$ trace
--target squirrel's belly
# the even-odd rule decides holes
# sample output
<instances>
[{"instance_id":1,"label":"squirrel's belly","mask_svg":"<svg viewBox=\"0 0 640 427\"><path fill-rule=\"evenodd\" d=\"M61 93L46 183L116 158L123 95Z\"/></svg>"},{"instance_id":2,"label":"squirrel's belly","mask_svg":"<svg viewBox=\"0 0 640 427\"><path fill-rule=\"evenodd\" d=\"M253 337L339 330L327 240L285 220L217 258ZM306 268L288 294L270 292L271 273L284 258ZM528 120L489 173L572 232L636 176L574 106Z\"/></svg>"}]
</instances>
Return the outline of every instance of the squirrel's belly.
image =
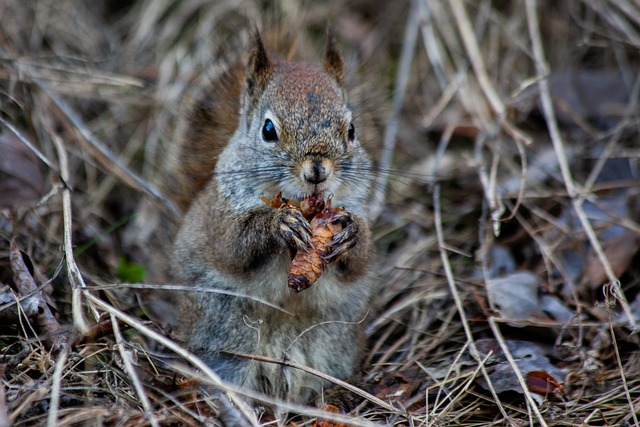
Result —
<instances>
[{"instance_id":1,"label":"squirrel's belly","mask_svg":"<svg viewBox=\"0 0 640 427\"><path fill-rule=\"evenodd\" d=\"M365 305L369 298L370 289L368 276L352 283L344 283L334 272L332 266L328 266L316 283L307 289L297 292L292 291L287 285L289 266L291 261L288 256L284 256L254 277L254 282L249 286L252 295L258 299L279 307L297 317L315 316L316 321L358 321L366 309Z\"/></svg>"}]
</instances>

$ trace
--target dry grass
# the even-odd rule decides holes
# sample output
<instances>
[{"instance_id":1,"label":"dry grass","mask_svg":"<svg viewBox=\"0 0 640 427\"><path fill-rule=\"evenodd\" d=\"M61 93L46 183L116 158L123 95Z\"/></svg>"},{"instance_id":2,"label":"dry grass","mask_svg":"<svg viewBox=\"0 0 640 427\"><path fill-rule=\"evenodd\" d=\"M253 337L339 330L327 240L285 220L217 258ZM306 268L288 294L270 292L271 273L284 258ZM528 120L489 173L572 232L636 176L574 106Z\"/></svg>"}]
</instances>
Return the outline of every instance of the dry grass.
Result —
<instances>
[{"instance_id":1,"label":"dry grass","mask_svg":"<svg viewBox=\"0 0 640 427\"><path fill-rule=\"evenodd\" d=\"M283 0L277 7L260 1L104 1L94 8L92 2L1 0L0 11L0 153L17 152L10 164L0 162L0 201L0 284L10 285L0 295L24 298L22 305L0 300L0 425L247 425L276 422L268 417L259 422L242 396L297 414L296 425L312 425L314 416L354 425L502 425L587 426L640 425L640 360L636 330L640 276L638 249L638 104L640 85L640 6L623 0L587 0L570 2L426 0L381 2L368 0L315 2L302 5ZM219 47L240 45L253 23L292 30L291 52L320 52L329 21L345 53L369 151L382 163L373 209L380 214L374 228L383 284L366 325L369 347L360 388L337 382L361 398L347 415L294 405L222 383L208 367L165 337L162 330L143 315L134 289L154 286L123 283L137 279L132 261L145 257L132 243L131 215L144 196L169 214L176 208L152 185L179 101L191 83L229 55ZM571 320L505 319L486 286L504 261L493 250L497 244L509 251L518 268L536 273L546 293L555 295L576 314ZM509 343L524 340L552 350L552 364L565 370L562 392L543 397L530 391L520 370L510 369L525 392L501 391L493 374L496 361L481 350L486 337L505 353L503 364L515 368L519 358ZM211 384L226 391L234 403L217 406L193 384ZM52 307L53 315L28 311L27 298ZM604 232L611 226L623 227L625 239L611 240ZM617 217L605 224L594 219L596 207ZM601 176L620 171L620 158L631 170L604 181Z\"/></svg>"}]
</instances>

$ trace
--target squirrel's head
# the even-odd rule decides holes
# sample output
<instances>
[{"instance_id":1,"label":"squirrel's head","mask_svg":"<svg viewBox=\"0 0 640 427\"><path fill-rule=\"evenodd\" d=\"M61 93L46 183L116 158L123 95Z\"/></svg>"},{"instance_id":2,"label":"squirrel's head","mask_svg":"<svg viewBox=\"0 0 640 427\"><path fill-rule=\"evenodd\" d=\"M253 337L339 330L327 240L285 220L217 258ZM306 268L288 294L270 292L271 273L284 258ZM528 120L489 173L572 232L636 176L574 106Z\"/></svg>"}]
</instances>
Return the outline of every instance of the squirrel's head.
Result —
<instances>
[{"instance_id":1,"label":"squirrel's head","mask_svg":"<svg viewBox=\"0 0 640 427\"><path fill-rule=\"evenodd\" d=\"M353 192L361 181L363 169L369 161L358 141L351 111L344 91L343 59L330 34L328 38L323 67L272 59L268 56L257 30L254 34L247 70L238 131L235 140L237 149L247 153L251 159L249 167L253 168L263 185L255 190L269 196L281 191L286 198L301 199L313 193L334 194L335 203L340 203L340 199L354 196Z\"/></svg>"}]
</instances>

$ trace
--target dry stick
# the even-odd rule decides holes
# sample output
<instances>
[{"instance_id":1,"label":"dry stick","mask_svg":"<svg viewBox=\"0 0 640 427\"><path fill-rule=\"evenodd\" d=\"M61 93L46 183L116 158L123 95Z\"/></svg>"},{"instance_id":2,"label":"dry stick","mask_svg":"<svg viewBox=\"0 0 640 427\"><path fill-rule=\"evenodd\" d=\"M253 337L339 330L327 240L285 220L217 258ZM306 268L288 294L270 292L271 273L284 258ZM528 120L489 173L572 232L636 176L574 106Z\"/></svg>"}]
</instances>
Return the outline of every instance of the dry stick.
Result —
<instances>
[{"instance_id":1,"label":"dry stick","mask_svg":"<svg viewBox=\"0 0 640 427\"><path fill-rule=\"evenodd\" d=\"M449 4L453 12L462 39L473 69L479 84L496 115L501 118L505 115L506 108L496 91L487 74L485 65L470 21L461 0L451 0Z\"/></svg>"},{"instance_id":2,"label":"dry stick","mask_svg":"<svg viewBox=\"0 0 640 427\"><path fill-rule=\"evenodd\" d=\"M4 387L4 383L0 381L0 427L9 427L13 424L10 421L7 409ZM5 368L0 366L0 377L4 376L4 372Z\"/></svg>"},{"instance_id":3,"label":"dry stick","mask_svg":"<svg viewBox=\"0 0 640 427\"><path fill-rule=\"evenodd\" d=\"M392 154L396 143L396 137L400 113L404 100L410 68L412 62L417 39L420 13L418 13L420 0L414 0L410 9L403 44L400 60L400 65L395 84L395 90L392 109L392 115L385 131L384 140L384 144L381 156L379 168L380 172L376 180L375 187L375 193L371 203L369 211L371 220L376 219L380 213L384 202L392 158Z\"/></svg>"},{"instance_id":4,"label":"dry stick","mask_svg":"<svg viewBox=\"0 0 640 427\"><path fill-rule=\"evenodd\" d=\"M609 285L612 289L612 293L621 304L628 318L630 326L635 332L638 328L626 298L620 288L620 281L616 276L604 252L596 234L587 217L582 206L585 198L577 192L572 178L564 145L558 126L550 93L549 84L547 78L541 78L538 82L543 113L556 154L565 186L573 207L590 242L604 268L609 280ZM526 0L526 7L527 19L535 62L536 69L539 77L547 76L548 72L541 39L537 14L537 0Z\"/></svg>"},{"instance_id":5,"label":"dry stick","mask_svg":"<svg viewBox=\"0 0 640 427\"><path fill-rule=\"evenodd\" d=\"M28 394L26 398L20 402L19 406L10 413L9 418L10 425L12 425L18 417L26 410L35 406L35 402L39 401L46 398L49 394L49 390L44 387L38 387L29 394Z\"/></svg>"},{"instance_id":6,"label":"dry stick","mask_svg":"<svg viewBox=\"0 0 640 427\"><path fill-rule=\"evenodd\" d=\"M244 417L231 403L228 399L222 398L217 401L217 416L222 425L226 427L228 426L239 427L252 427L251 422Z\"/></svg>"},{"instance_id":7,"label":"dry stick","mask_svg":"<svg viewBox=\"0 0 640 427\"><path fill-rule=\"evenodd\" d=\"M447 281L464 329L472 358L481 366L481 371L489 388L493 398L505 420L510 420L493 386L483 361L478 351L465 313L463 304L455 284L455 281L448 256L444 248L444 240L440 204L440 185L436 184L433 189L434 213L434 221L440 254Z\"/></svg>"},{"instance_id":8,"label":"dry stick","mask_svg":"<svg viewBox=\"0 0 640 427\"><path fill-rule=\"evenodd\" d=\"M497 183L497 172L499 159L498 155L494 153L492 163L491 174L487 173L482 156L482 148L486 137L481 133L476 139L474 146L474 157L477 163L477 167L481 185L483 189L485 198L489 205L493 227L494 236L500 235L501 220L502 214L506 211L502 198L498 196L496 189Z\"/></svg>"},{"instance_id":9,"label":"dry stick","mask_svg":"<svg viewBox=\"0 0 640 427\"><path fill-rule=\"evenodd\" d=\"M454 410L454 406L458 405L459 401L472 385L480 370L484 369L487 361L493 355L489 352L482 361L478 365L474 371L469 377L469 378L460 389L457 397L449 396L449 401L445 407L441 411L437 416L440 417ZM435 404L434 407L435 410Z\"/></svg>"},{"instance_id":10,"label":"dry stick","mask_svg":"<svg viewBox=\"0 0 640 427\"><path fill-rule=\"evenodd\" d=\"M640 426L637 416L638 412L631 397L630 393L624 372L624 370L616 338L612 319L609 313L609 323L610 333L612 337L612 343L613 343L617 362L625 393L631 412L636 427Z\"/></svg>"},{"instance_id":11,"label":"dry stick","mask_svg":"<svg viewBox=\"0 0 640 427\"><path fill-rule=\"evenodd\" d=\"M576 308L576 313L575 315L580 325L583 325L582 318L582 304L579 303L579 298L570 275L567 271L565 266L561 263L555 255L553 249L542 239L538 236L535 229L520 213L516 213L515 218L528 235L533 239L542 254L549 271L551 271L551 265L548 263L552 263L558 271L563 279L569 284L570 291ZM579 342L582 341L583 328L579 327ZM483 273L485 276L485 281L488 276L486 265L483 268Z\"/></svg>"},{"instance_id":12,"label":"dry stick","mask_svg":"<svg viewBox=\"0 0 640 427\"><path fill-rule=\"evenodd\" d=\"M603 19L607 24L626 35L627 43L636 46L640 43L640 35L636 29L635 25L627 20L623 15L628 15L633 18L634 14L633 11L624 9L620 12L610 7L599 7L593 8ZM623 4L618 1L618 8ZM590 3L589 1L584 3Z\"/></svg>"},{"instance_id":13,"label":"dry stick","mask_svg":"<svg viewBox=\"0 0 640 427\"><path fill-rule=\"evenodd\" d=\"M28 148L51 170L54 175L62 181L65 186L66 184L62 178L61 178L59 173L52 163L38 148L33 145L29 139L10 123L1 117L0 118L0 123L8 129Z\"/></svg>"},{"instance_id":14,"label":"dry stick","mask_svg":"<svg viewBox=\"0 0 640 427\"><path fill-rule=\"evenodd\" d=\"M498 342L503 353L504 354L522 389L530 410L532 409L536 417L542 426L547 426L547 425L539 409L528 388L526 381L517 365L513 356L501 333L494 316L488 316L488 322L493 334Z\"/></svg>"},{"instance_id":15,"label":"dry stick","mask_svg":"<svg viewBox=\"0 0 640 427\"><path fill-rule=\"evenodd\" d=\"M34 81L38 86L53 102L57 107L66 117L82 136L79 140L86 149L90 151L96 160L108 171L116 175L126 184L137 190L145 192L164 205L172 215L179 216L179 211L175 204L164 196L157 188L139 176L125 165L96 137L88 130L79 116L69 105L50 90L47 85L35 78Z\"/></svg>"},{"instance_id":16,"label":"dry stick","mask_svg":"<svg viewBox=\"0 0 640 427\"><path fill-rule=\"evenodd\" d=\"M433 26L433 15L428 0L421 0L418 7L421 18L421 31L426 53L431 63L435 75L441 90L444 91L450 86L447 77L443 63L443 56L440 51L440 47L437 41Z\"/></svg>"},{"instance_id":17,"label":"dry stick","mask_svg":"<svg viewBox=\"0 0 640 427\"><path fill-rule=\"evenodd\" d=\"M60 399L60 390L62 375L67 359L68 353L68 349L64 348L60 354L54 372L51 392L50 407L47 422L47 427L55 427L57 424Z\"/></svg>"},{"instance_id":18,"label":"dry stick","mask_svg":"<svg viewBox=\"0 0 640 427\"><path fill-rule=\"evenodd\" d=\"M63 223L65 260L67 268L67 272L72 289L72 314L74 325L82 334L89 330L89 326L84 317L80 290L87 287L75 261L73 253L71 230L72 228L71 190L66 186L62 191ZM51 136L55 146L59 159L60 173L64 181L68 182L69 177L68 162L67 154L62 142L58 136L52 133ZM96 322L100 316L94 306L90 305Z\"/></svg>"},{"instance_id":19,"label":"dry stick","mask_svg":"<svg viewBox=\"0 0 640 427\"><path fill-rule=\"evenodd\" d=\"M467 350L469 346L468 340L457 353L456 356L449 367L442 381L433 378L435 385L438 389L432 411L436 417L441 417L449 412L458 401L457 399L453 394L454 389L450 392L444 388L447 382L453 382L457 379L455 378L448 379L452 376L453 371L458 369L458 364L463 355ZM482 366L485 366L486 362L490 356L489 353L482 362L482 363L478 365L473 373L465 375L469 378L462 386L459 394L458 395L461 399L463 395L466 392L477 376ZM444 393L445 397L442 400L444 402L448 402L442 410L437 414L435 414L435 410L439 407L441 403L441 397ZM418 361L417 363L422 369L426 370ZM427 410L425 415L429 416L429 411ZM457 385L455 388L459 388Z\"/></svg>"},{"instance_id":20,"label":"dry stick","mask_svg":"<svg viewBox=\"0 0 640 427\"><path fill-rule=\"evenodd\" d=\"M460 34L473 69L481 88L505 131L513 137L528 146L532 143L531 138L524 134L505 118L506 108L489 78L486 69L479 46L472 27L471 23L463 5L462 0L451 0L449 4L453 12Z\"/></svg>"},{"instance_id":21,"label":"dry stick","mask_svg":"<svg viewBox=\"0 0 640 427\"><path fill-rule=\"evenodd\" d=\"M454 77L452 82L445 88L436 103L430 106L428 114L421 120L423 127L429 128L433 123L442 113L449 103L450 103L454 96L459 90L466 77L466 71L459 71Z\"/></svg>"},{"instance_id":22,"label":"dry stick","mask_svg":"<svg viewBox=\"0 0 640 427\"><path fill-rule=\"evenodd\" d=\"M215 288L207 286L194 286L166 283L159 283L155 284L149 283L133 283L119 282L121 283L91 285L90 290L116 290L126 288L132 289L159 290L168 291L166 290L182 292L184 291L191 292L211 293L236 297L237 298L244 298L264 305L293 317L294 314L277 305L266 300L251 295L230 291L220 288ZM98 278L94 283L102 283ZM215 284L210 282L211 285Z\"/></svg>"},{"instance_id":23,"label":"dry stick","mask_svg":"<svg viewBox=\"0 0 640 427\"><path fill-rule=\"evenodd\" d=\"M610 3L614 5L619 9L627 16L633 20L637 24L635 25L640 25L640 8L637 2L629 2L625 0L610 0ZM635 37L640 37L635 30L632 32L637 36Z\"/></svg>"},{"instance_id":24,"label":"dry stick","mask_svg":"<svg viewBox=\"0 0 640 427\"><path fill-rule=\"evenodd\" d=\"M271 397L249 389L244 389L228 385L226 390L232 390L249 398L258 401L277 407L283 408L287 411L306 416L319 418L331 421L335 423L356 427L380 427L380 425L364 419L360 417L349 416L338 413L320 410L313 407L295 404ZM187 377L196 378L206 384L214 385L210 378L202 377L202 374L195 371L184 366L176 365L171 365L177 372ZM396 408L390 413L395 416L400 415L400 410ZM412 422L414 419L407 416Z\"/></svg>"},{"instance_id":25,"label":"dry stick","mask_svg":"<svg viewBox=\"0 0 640 427\"><path fill-rule=\"evenodd\" d=\"M269 357L250 354L238 353L233 352L233 355L249 359L281 365L295 368L307 372L324 380L329 381L346 389L391 412L395 412L399 409L361 389L346 382L317 370L288 360L276 359Z\"/></svg>"},{"instance_id":26,"label":"dry stick","mask_svg":"<svg viewBox=\"0 0 640 427\"><path fill-rule=\"evenodd\" d=\"M559 131L551 98L549 86L547 78L538 81L543 112L560 167L564 182L573 207L576 212L592 246L598 255L599 259L603 266L610 282L609 286L613 295L621 304L628 317L630 325L634 331L638 330L635 320L620 286L619 282L583 209L582 204L585 199L583 196L577 195L569 167L563 141ZM527 20L537 72L540 77L548 75L548 71L539 29L536 0L525 0ZM623 367L620 360L619 355L617 355L618 366L626 395L636 426L638 426L638 419L634 412L634 406L629 392ZM615 332L611 330L612 341L616 342Z\"/></svg>"},{"instance_id":27,"label":"dry stick","mask_svg":"<svg viewBox=\"0 0 640 427\"><path fill-rule=\"evenodd\" d=\"M122 359L124 366L130 377L141 404L145 412L145 417L153 427L159 427L159 423L154 415L152 407L147 396L137 373L132 364L130 352L124 349L123 338L115 316L111 314L111 320L114 336L118 350Z\"/></svg>"}]
</instances>

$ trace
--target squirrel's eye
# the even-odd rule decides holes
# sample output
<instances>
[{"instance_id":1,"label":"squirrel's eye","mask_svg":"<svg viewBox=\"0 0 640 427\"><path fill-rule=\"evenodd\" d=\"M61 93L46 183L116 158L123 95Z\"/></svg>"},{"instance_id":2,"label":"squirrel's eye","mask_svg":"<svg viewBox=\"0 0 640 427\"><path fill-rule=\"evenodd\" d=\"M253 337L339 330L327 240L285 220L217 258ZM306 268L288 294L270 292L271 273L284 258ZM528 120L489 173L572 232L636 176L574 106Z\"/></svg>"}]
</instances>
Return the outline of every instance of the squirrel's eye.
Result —
<instances>
[{"instance_id":1,"label":"squirrel's eye","mask_svg":"<svg viewBox=\"0 0 640 427\"><path fill-rule=\"evenodd\" d=\"M355 128L353 124L351 123L348 128L348 138L349 142L353 142L355 138Z\"/></svg>"},{"instance_id":2,"label":"squirrel's eye","mask_svg":"<svg viewBox=\"0 0 640 427\"><path fill-rule=\"evenodd\" d=\"M275 126L271 120L270 119L266 119L263 126L262 131L262 137L264 141L269 142L276 142L278 141L278 137Z\"/></svg>"}]
</instances>

